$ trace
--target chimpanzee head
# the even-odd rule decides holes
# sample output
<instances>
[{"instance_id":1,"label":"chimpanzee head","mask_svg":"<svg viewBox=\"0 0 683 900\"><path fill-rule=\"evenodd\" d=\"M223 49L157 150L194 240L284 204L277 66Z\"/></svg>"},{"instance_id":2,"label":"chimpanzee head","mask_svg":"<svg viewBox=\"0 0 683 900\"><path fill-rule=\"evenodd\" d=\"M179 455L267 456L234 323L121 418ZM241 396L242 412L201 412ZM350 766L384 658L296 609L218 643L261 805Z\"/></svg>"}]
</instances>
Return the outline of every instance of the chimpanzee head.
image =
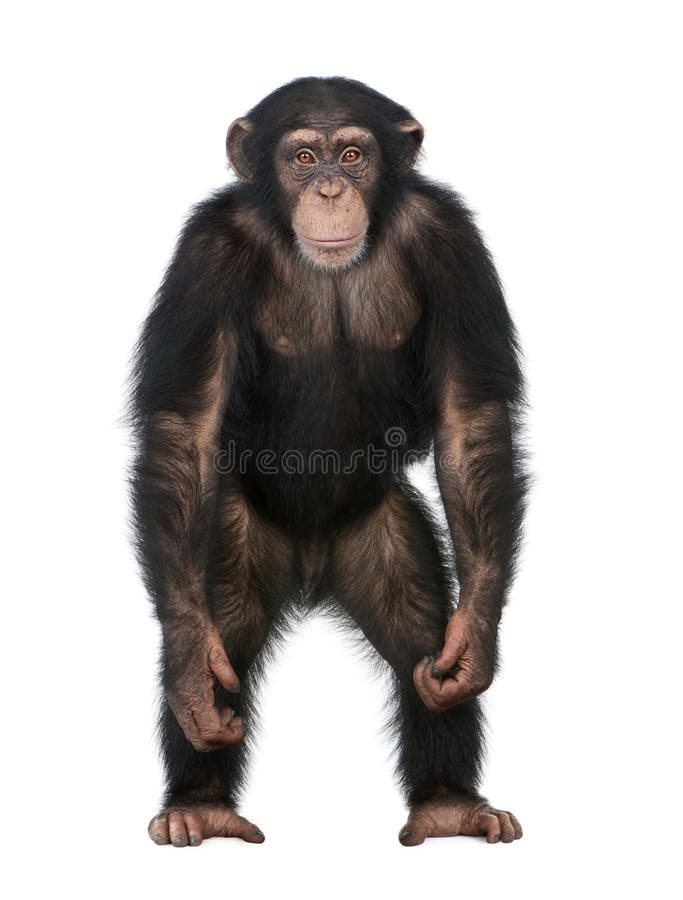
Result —
<instances>
[{"instance_id":1,"label":"chimpanzee head","mask_svg":"<svg viewBox=\"0 0 683 900\"><path fill-rule=\"evenodd\" d=\"M404 107L359 82L340 77L322 78L309 77L296 80L272 92L246 115L232 122L227 135L228 158L238 177L251 184L264 209L294 243L305 261L317 268L332 271L347 267L362 258L400 193L400 189L417 158L423 138L423 128Z\"/></svg>"}]
</instances>

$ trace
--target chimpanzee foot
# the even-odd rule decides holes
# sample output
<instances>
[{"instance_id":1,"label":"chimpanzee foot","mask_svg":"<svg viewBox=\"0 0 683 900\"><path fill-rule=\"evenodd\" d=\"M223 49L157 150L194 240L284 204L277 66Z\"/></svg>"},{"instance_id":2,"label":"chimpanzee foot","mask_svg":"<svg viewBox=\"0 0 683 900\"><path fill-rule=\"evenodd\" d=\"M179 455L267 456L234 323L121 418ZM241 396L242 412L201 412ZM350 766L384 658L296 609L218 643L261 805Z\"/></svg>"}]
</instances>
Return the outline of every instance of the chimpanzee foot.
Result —
<instances>
[{"instance_id":1,"label":"chimpanzee foot","mask_svg":"<svg viewBox=\"0 0 683 900\"><path fill-rule=\"evenodd\" d=\"M488 843L504 842L509 843L522 837L522 829L520 823L512 813L495 809L479 798L463 797L459 798L429 801L412 807L407 822L399 832L399 840L405 846L414 846L423 843L426 837L455 836L459 835L478 836L485 836Z\"/></svg>"},{"instance_id":2,"label":"chimpanzee foot","mask_svg":"<svg viewBox=\"0 0 683 900\"><path fill-rule=\"evenodd\" d=\"M205 839L212 837L237 837L251 843L262 843L265 839L263 833L251 822L226 806L205 804L205 805L170 807L163 810L151 820L148 829L149 836L157 845L171 844L176 847L197 846Z\"/></svg>"}]
</instances>

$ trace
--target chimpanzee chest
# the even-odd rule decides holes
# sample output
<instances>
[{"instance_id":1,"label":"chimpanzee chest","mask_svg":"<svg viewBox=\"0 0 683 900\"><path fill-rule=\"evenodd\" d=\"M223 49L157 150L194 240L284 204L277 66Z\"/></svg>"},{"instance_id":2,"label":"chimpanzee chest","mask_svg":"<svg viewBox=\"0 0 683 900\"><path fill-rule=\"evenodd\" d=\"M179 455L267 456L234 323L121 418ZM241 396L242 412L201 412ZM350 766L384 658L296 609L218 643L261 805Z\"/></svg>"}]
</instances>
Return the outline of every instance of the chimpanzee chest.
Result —
<instances>
[{"instance_id":1,"label":"chimpanzee chest","mask_svg":"<svg viewBox=\"0 0 683 900\"><path fill-rule=\"evenodd\" d=\"M256 304L254 319L256 327L266 347L275 355L299 358L317 354L329 354L341 346L361 351L393 350L405 344L421 316L421 307L412 289L400 272L382 273L371 270L368 274L350 271L333 277L314 273L302 285L275 283Z\"/></svg>"},{"instance_id":2,"label":"chimpanzee chest","mask_svg":"<svg viewBox=\"0 0 683 900\"><path fill-rule=\"evenodd\" d=\"M413 385L415 374L415 340L421 309L406 289L391 291L390 285L370 286L330 279L322 282L320 293L298 292L266 298L255 314L259 363L258 385L254 399L258 407L257 418L271 443L287 447L332 449L346 455L383 440L386 430L405 427L413 412Z\"/></svg>"},{"instance_id":3,"label":"chimpanzee chest","mask_svg":"<svg viewBox=\"0 0 683 900\"><path fill-rule=\"evenodd\" d=\"M318 295L299 292L267 298L254 312L257 363L247 404L253 427L242 443L250 451L245 473L262 498L269 514L295 528L298 518L307 528L321 516L337 522L376 502L405 465L405 454L426 448L425 411L422 406L420 353L421 339L420 307L407 290L391 292L387 284L374 291L344 290L344 284L330 279Z\"/></svg>"}]
</instances>

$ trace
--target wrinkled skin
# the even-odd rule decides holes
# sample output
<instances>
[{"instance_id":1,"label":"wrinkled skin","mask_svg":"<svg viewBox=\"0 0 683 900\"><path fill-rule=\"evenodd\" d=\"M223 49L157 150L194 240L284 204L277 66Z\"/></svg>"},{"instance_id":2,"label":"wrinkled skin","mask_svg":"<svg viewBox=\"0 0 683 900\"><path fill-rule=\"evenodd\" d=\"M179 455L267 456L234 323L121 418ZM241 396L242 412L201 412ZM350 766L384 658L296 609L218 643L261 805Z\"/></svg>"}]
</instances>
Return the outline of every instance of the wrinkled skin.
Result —
<instances>
[{"instance_id":1,"label":"wrinkled skin","mask_svg":"<svg viewBox=\"0 0 683 900\"><path fill-rule=\"evenodd\" d=\"M486 802L470 798L437 800L418 805L411 809L408 820L399 833L399 840L405 846L415 846L423 843L427 837L465 836L485 836L488 843L510 843L522 837L522 828L516 817L511 813L490 807Z\"/></svg>"},{"instance_id":2,"label":"wrinkled skin","mask_svg":"<svg viewBox=\"0 0 683 900\"><path fill-rule=\"evenodd\" d=\"M214 685L216 680L227 690L234 693L239 690L239 680L227 656L220 636L212 623L200 619L199 624L188 622L164 627L165 651L170 662L165 687L166 697L186 736L196 750L208 752L240 741L245 735L244 721L229 707L219 710L214 705Z\"/></svg>"},{"instance_id":3,"label":"wrinkled skin","mask_svg":"<svg viewBox=\"0 0 683 900\"><path fill-rule=\"evenodd\" d=\"M434 712L444 711L485 691L493 680L495 664L495 650L497 627L488 618L476 616L472 611L459 608L450 618L446 631L444 645L437 657L426 657L415 666L413 677L416 689L428 708Z\"/></svg>"},{"instance_id":4,"label":"wrinkled skin","mask_svg":"<svg viewBox=\"0 0 683 900\"><path fill-rule=\"evenodd\" d=\"M278 174L290 212L292 225L301 254L318 268L331 269L350 264L360 258L364 251L365 237L369 223L367 208L378 174L379 149L371 132L357 127L303 128L286 134L277 148Z\"/></svg>"},{"instance_id":5,"label":"wrinkled skin","mask_svg":"<svg viewBox=\"0 0 683 900\"><path fill-rule=\"evenodd\" d=\"M149 837L158 845L171 844L176 847L197 846L205 839L212 837L237 837L249 843L263 843L265 837L259 828L245 818L229 808L209 805L199 805L191 807L171 807L163 810L150 821L148 828Z\"/></svg>"}]
</instances>

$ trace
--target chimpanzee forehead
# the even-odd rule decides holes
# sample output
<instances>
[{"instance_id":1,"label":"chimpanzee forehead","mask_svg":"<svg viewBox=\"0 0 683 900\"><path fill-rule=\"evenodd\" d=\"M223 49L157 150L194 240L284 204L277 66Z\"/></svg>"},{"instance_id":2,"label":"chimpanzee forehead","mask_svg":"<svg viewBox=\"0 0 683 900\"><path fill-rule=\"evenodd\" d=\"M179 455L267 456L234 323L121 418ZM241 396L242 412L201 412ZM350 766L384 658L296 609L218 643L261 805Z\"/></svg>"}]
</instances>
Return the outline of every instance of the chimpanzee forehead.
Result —
<instances>
[{"instance_id":1,"label":"chimpanzee forehead","mask_svg":"<svg viewBox=\"0 0 683 900\"><path fill-rule=\"evenodd\" d=\"M281 146L288 148L305 144L315 144L333 146L346 143L357 142L366 145L375 141L371 130L351 124L343 125L320 122L321 123L312 123L308 126L294 129L285 133L281 139Z\"/></svg>"}]
</instances>

